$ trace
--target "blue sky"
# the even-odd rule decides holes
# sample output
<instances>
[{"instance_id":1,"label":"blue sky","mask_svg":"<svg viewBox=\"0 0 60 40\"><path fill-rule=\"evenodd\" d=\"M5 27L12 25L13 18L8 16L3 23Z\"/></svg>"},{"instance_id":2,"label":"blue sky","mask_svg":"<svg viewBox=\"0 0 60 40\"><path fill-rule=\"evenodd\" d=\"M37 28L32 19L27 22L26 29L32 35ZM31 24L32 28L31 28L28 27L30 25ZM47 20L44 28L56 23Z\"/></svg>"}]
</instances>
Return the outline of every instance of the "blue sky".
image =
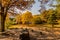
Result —
<instances>
[{"instance_id":1,"label":"blue sky","mask_svg":"<svg viewBox=\"0 0 60 40\"><path fill-rule=\"evenodd\" d=\"M38 11L40 8L40 2L37 1L39 0L35 0L36 2L33 6L30 11L34 14L40 14L40 12ZM46 4L44 4L47 10L50 9L51 9L54 7L50 7L49 4L57 5L55 4L57 4L55 0L53 0L55 1L51 0ZM53 2L53 3L52 4L52 2Z\"/></svg>"},{"instance_id":2,"label":"blue sky","mask_svg":"<svg viewBox=\"0 0 60 40\"><path fill-rule=\"evenodd\" d=\"M37 14L41 14L40 13L38 10L42 7L39 6L41 5L39 1L38 3L38 0L35 0L35 3L31 9L31 10L28 11L32 12L33 15ZM51 4L57 5L56 4L58 3L54 0L55 1L51 0L46 4L44 4L45 8L48 10L49 9L53 9L51 8L56 9L50 6L48 5ZM18 9L14 9L17 10L17 11L19 14L19 10ZM21 13L21 10L20 11ZM25 9L25 11L26 11L26 10Z\"/></svg>"},{"instance_id":3,"label":"blue sky","mask_svg":"<svg viewBox=\"0 0 60 40\"><path fill-rule=\"evenodd\" d=\"M34 14L39 14L41 12L37 11L40 9L40 2L39 4L38 0L35 0L36 2L33 6L30 11Z\"/></svg>"}]
</instances>

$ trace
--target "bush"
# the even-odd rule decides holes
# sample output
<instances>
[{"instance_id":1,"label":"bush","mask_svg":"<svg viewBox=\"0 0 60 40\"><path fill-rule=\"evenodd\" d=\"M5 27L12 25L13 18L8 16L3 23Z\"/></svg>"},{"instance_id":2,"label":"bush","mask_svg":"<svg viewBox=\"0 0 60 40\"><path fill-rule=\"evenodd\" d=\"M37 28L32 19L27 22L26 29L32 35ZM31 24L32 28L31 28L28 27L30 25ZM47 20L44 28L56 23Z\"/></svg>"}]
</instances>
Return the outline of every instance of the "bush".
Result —
<instances>
[{"instance_id":1,"label":"bush","mask_svg":"<svg viewBox=\"0 0 60 40\"><path fill-rule=\"evenodd\" d=\"M33 24L42 24L42 21L40 17L38 16L34 17L33 16L32 23Z\"/></svg>"}]
</instances>

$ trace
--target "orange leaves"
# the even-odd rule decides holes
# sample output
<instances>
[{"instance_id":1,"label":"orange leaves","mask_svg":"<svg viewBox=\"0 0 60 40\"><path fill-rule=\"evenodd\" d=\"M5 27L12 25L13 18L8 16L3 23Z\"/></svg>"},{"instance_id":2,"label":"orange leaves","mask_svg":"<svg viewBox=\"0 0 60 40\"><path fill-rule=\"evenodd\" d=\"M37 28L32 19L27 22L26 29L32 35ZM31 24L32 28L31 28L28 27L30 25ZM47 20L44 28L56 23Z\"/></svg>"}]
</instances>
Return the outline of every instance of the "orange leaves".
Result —
<instances>
[{"instance_id":1,"label":"orange leaves","mask_svg":"<svg viewBox=\"0 0 60 40\"><path fill-rule=\"evenodd\" d=\"M1 3L3 7L7 7L16 6L20 8L21 9L25 8L25 9L31 6L32 4L33 2L34 4L34 0L33 1L29 0L31 1L26 0L28 1L22 0L4 0L0 1L0 3Z\"/></svg>"},{"instance_id":2,"label":"orange leaves","mask_svg":"<svg viewBox=\"0 0 60 40\"><path fill-rule=\"evenodd\" d=\"M2 5L3 7L8 6L6 5L10 3L10 0L2 0Z\"/></svg>"},{"instance_id":3,"label":"orange leaves","mask_svg":"<svg viewBox=\"0 0 60 40\"><path fill-rule=\"evenodd\" d=\"M23 24L26 22L31 22L32 17L32 13L28 11L26 11L22 16L22 20Z\"/></svg>"}]
</instances>

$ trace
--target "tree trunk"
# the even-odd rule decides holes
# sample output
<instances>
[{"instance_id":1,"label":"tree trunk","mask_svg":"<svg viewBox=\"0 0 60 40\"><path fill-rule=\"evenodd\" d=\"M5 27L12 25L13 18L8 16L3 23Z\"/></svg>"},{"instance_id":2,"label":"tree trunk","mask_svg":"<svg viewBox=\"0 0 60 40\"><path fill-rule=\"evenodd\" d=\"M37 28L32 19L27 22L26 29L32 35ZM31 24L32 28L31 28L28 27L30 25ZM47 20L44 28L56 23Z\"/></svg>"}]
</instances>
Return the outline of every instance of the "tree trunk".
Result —
<instances>
[{"instance_id":1,"label":"tree trunk","mask_svg":"<svg viewBox=\"0 0 60 40\"><path fill-rule=\"evenodd\" d=\"M1 32L4 32L5 30L5 22L4 11L4 7L1 7Z\"/></svg>"}]
</instances>

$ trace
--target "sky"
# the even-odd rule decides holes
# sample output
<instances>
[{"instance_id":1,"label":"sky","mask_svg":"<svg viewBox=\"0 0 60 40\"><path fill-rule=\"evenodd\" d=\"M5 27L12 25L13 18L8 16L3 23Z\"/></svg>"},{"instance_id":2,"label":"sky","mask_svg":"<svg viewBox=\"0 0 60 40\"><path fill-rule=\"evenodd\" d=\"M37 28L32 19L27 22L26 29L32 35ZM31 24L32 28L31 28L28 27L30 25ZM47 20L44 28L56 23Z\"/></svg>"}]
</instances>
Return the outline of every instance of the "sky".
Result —
<instances>
[{"instance_id":1,"label":"sky","mask_svg":"<svg viewBox=\"0 0 60 40\"><path fill-rule=\"evenodd\" d=\"M39 0L34 0L36 1L34 5L33 6L30 11L34 14L39 14L41 12L37 11L40 9L40 2L37 1Z\"/></svg>"},{"instance_id":2,"label":"sky","mask_svg":"<svg viewBox=\"0 0 60 40\"><path fill-rule=\"evenodd\" d=\"M39 1L37 0L35 0L35 3L31 9L31 10L28 11L32 12L33 15L38 14L39 14L41 13L37 10L40 10L41 6L40 8L41 5ZM56 4L58 3L54 0L55 1L51 0L46 4L44 4L44 5L46 9L46 10L54 8L52 9L56 9L53 7L49 6L49 4L57 5ZM16 9L18 13L20 12L18 11L20 10ZM24 13L26 11L25 9ZM20 11L22 12L21 9Z\"/></svg>"},{"instance_id":3,"label":"sky","mask_svg":"<svg viewBox=\"0 0 60 40\"><path fill-rule=\"evenodd\" d=\"M40 4L41 6L40 2L37 1L39 0L35 0L36 2L33 6L30 11L34 14L39 14L41 13L37 10L40 10ZM46 7L46 10L54 8L53 9L55 8L52 7L48 5L50 4L56 5L57 4L55 0L53 0L55 1L51 0L46 4L43 5Z\"/></svg>"}]
</instances>

